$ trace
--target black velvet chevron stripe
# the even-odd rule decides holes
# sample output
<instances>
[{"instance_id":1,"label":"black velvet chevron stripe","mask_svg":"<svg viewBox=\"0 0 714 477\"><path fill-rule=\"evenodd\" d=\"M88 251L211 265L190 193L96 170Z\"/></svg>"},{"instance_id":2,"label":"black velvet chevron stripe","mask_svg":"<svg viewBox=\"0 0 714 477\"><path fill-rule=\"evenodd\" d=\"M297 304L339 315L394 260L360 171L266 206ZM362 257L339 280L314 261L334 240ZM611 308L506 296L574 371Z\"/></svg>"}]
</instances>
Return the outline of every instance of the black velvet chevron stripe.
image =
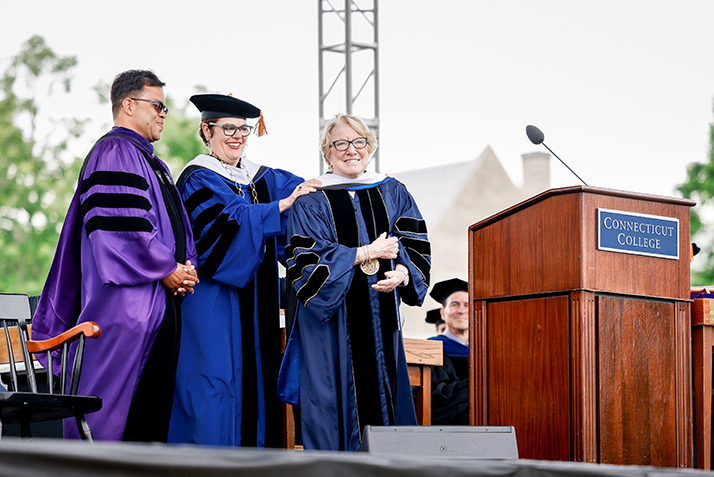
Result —
<instances>
[{"instance_id":1,"label":"black velvet chevron stripe","mask_svg":"<svg viewBox=\"0 0 714 477\"><path fill-rule=\"evenodd\" d=\"M298 255L295 259L293 265L289 267L288 272L290 276L292 282L300 278L305 267L315 265L319 262L319 257L316 253L312 252L303 252Z\"/></svg>"},{"instance_id":2,"label":"black velvet chevron stripe","mask_svg":"<svg viewBox=\"0 0 714 477\"><path fill-rule=\"evenodd\" d=\"M119 217L95 216L87 221L85 228L87 237L95 230L133 232L150 232L154 229L152 225L146 218L130 217Z\"/></svg>"},{"instance_id":3,"label":"black velvet chevron stripe","mask_svg":"<svg viewBox=\"0 0 714 477\"><path fill-rule=\"evenodd\" d=\"M223 205L218 203L211 206L199 213L193 223L193 230L194 240L198 240L205 227L210 223L215 221L221 214L224 209Z\"/></svg>"},{"instance_id":4,"label":"black velvet chevron stripe","mask_svg":"<svg viewBox=\"0 0 714 477\"><path fill-rule=\"evenodd\" d=\"M427 234L427 229L425 220L408 217L401 217L396 221L395 226L398 231L416 234Z\"/></svg>"},{"instance_id":5,"label":"black velvet chevron stripe","mask_svg":"<svg viewBox=\"0 0 714 477\"><path fill-rule=\"evenodd\" d=\"M199 257L208 251L220 238L226 232L223 228L227 226L228 218L228 214L220 214L211 225L205 235L196 242L196 249ZM199 237L200 235L194 228L194 236ZM237 223L234 228L237 232ZM231 239L232 240L235 235L235 231Z\"/></svg>"},{"instance_id":6,"label":"black velvet chevron stripe","mask_svg":"<svg viewBox=\"0 0 714 477\"><path fill-rule=\"evenodd\" d=\"M298 248L307 249L311 249L315 245L316 241L310 237L306 237L298 235L293 235L290 240L289 244L285 249L286 260L291 260L294 256L294 251Z\"/></svg>"},{"instance_id":7,"label":"black velvet chevron stripe","mask_svg":"<svg viewBox=\"0 0 714 477\"><path fill-rule=\"evenodd\" d=\"M426 284L430 283L430 270L431 266L424 256L416 251L410 248L406 248L407 253L413 265L421 272Z\"/></svg>"},{"instance_id":8,"label":"black velvet chevron stripe","mask_svg":"<svg viewBox=\"0 0 714 477\"><path fill-rule=\"evenodd\" d=\"M201 256L215 243L214 247L204 263L202 269L203 273L212 276L223 261L235 238L240 228L236 220L228 219L229 215L221 213L224 209L224 204L215 204L200 213L194 222L194 237L199 237L206 225L217 216L206 233L196 244L197 253ZM270 202L270 197L265 180L260 179L255 185L259 203ZM231 186L237 194L237 189Z\"/></svg>"},{"instance_id":9,"label":"black velvet chevron stripe","mask_svg":"<svg viewBox=\"0 0 714 477\"><path fill-rule=\"evenodd\" d=\"M330 275L329 269L325 264L316 266L307 281L297 292L297 297L305 306L311 298L315 296L326 282Z\"/></svg>"},{"instance_id":10,"label":"black velvet chevron stripe","mask_svg":"<svg viewBox=\"0 0 714 477\"><path fill-rule=\"evenodd\" d=\"M403 236L399 237L400 243L406 248L410 248L422 255L429 256L431 255L430 242L423 240L416 239L409 237Z\"/></svg>"},{"instance_id":11,"label":"black velvet chevron stripe","mask_svg":"<svg viewBox=\"0 0 714 477\"><path fill-rule=\"evenodd\" d=\"M87 198L82 204L82 212L84 216L92 209L96 207L109 208L132 208L145 210L149 210L153 207L147 198L135 194L111 193L94 193Z\"/></svg>"},{"instance_id":12,"label":"black velvet chevron stripe","mask_svg":"<svg viewBox=\"0 0 714 477\"><path fill-rule=\"evenodd\" d=\"M222 232L215 246L206 260L201 270L205 274L212 277L218 267L223 261L238 231L239 226L234 220L228 220L222 228L221 226ZM213 225L204 239L209 237L207 236L212 234ZM215 224L220 221L223 215L214 223ZM197 245L197 252L198 250L198 243Z\"/></svg>"},{"instance_id":13,"label":"black velvet chevron stripe","mask_svg":"<svg viewBox=\"0 0 714 477\"><path fill-rule=\"evenodd\" d=\"M214 194L212 190L204 187L196 191L188 197L188 198L184 203L186 210L189 215L200 205L213 197Z\"/></svg>"},{"instance_id":14,"label":"black velvet chevron stripe","mask_svg":"<svg viewBox=\"0 0 714 477\"><path fill-rule=\"evenodd\" d=\"M139 175L127 172L107 171L95 171L86 179L82 181L81 189L81 193L86 193L89 189L95 185L120 186L124 186L131 187L143 190L148 190L149 185L145 178Z\"/></svg>"}]
</instances>

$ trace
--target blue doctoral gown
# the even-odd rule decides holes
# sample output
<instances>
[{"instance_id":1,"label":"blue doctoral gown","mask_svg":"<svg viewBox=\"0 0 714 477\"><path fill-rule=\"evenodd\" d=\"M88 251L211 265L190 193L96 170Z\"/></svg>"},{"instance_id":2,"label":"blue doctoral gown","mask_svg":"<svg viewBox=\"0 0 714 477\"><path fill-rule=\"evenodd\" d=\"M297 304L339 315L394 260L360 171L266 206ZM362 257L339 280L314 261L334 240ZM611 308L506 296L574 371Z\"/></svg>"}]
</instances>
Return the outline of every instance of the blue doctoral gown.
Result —
<instances>
[{"instance_id":1,"label":"blue doctoral gown","mask_svg":"<svg viewBox=\"0 0 714 477\"><path fill-rule=\"evenodd\" d=\"M431 401L432 425L469 425L469 408L470 404L469 387L469 346L444 335L438 335L427 339L443 342L443 365L432 367L431 372Z\"/></svg>"},{"instance_id":2,"label":"blue doctoral gown","mask_svg":"<svg viewBox=\"0 0 714 477\"><path fill-rule=\"evenodd\" d=\"M249 187L241 184L242 197L233 181L221 175L220 166L214 170L192 165L202 157L205 165L218 160L199 155L182 173L177 183L185 203L195 235L200 283L190 301L186 300L182 308L183 320L182 339L169 442L227 446L280 447L282 443L282 408L275 391L281 356L280 342L278 258L284 261L284 240L288 212L280 214L278 200L289 196L302 179L284 170L261 168L253 179L260 204L253 204Z\"/></svg>"},{"instance_id":3,"label":"blue doctoral gown","mask_svg":"<svg viewBox=\"0 0 714 477\"><path fill-rule=\"evenodd\" d=\"M416 425L416 418L403 345L399 311L400 300L409 305L420 305L427 291L430 269L430 250L425 223L412 197L401 183L390 177L376 183L356 186L343 190L323 190L298 198L292 209L288 225L289 245L286 249L288 276L299 302L278 385L280 398L301 408L303 446L307 449L356 451L360 446L360 434L364 425ZM368 277L354 262L358 246L370 244L382 231L399 238L399 253L396 260L381 260L379 273ZM384 271L394 269L397 262L409 268L410 283L389 293L380 293L369 287L384 277ZM347 190L357 191L353 200Z\"/></svg>"}]
</instances>

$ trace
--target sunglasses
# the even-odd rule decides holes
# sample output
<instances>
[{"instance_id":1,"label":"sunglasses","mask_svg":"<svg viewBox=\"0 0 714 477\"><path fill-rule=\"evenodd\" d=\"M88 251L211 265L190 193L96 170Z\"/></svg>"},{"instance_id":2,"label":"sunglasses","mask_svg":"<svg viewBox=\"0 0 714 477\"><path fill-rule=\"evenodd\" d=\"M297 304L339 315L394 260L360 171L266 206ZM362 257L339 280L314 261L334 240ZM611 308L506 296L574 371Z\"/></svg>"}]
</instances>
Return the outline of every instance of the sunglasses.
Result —
<instances>
[{"instance_id":1,"label":"sunglasses","mask_svg":"<svg viewBox=\"0 0 714 477\"><path fill-rule=\"evenodd\" d=\"M135 101L141 101L148 102L152 103L157 113L161 113L162 112L167 115L168 115L169 110L162 101L158 100L152 100L137 98L128 98Z\"/></svg>"}]
</instances>

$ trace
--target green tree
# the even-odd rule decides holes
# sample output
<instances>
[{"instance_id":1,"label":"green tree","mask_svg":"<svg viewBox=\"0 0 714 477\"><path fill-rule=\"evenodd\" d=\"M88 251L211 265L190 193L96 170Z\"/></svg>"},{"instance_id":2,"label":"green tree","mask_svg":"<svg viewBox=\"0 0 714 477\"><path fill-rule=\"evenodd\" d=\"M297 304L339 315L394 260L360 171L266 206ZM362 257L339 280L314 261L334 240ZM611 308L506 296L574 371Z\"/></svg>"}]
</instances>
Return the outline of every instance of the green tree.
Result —
<instances>
[{"instance_id":1,"label":"green tree","mask_svg":"<svg viewBox=\"0 0 714 477\"><path fill-rule=\"evenodd\" d=\"M38 137L45 128L38 124L46 118L41 114L41 106L50 97L70 92L73 71L77 63L74 56L60 56L47 46L41 37L35 35L22 45L21 50L10 62L0 81L2 96L0 103L0 215L0 248L3 252L0 262L0 273L3 277L2 291L38 294L41 290L50 267L67 207L73 194L77 175L81 161L77 158L66 158L69 141L79 137L83 129L84 121L65 119L54 121L42 137Z\"/></svg>"},{"instance_id":2,"label":"green tree","mask_svg":"<svg viewBox=\"0 0 714 477\"><path fill-rule=\"evenodd\" d=\"M704 265L701 269L692 272L692 285L711 285L714 281L714 252L710 245L712 240L711 219L714 215L714 122L709 128L709 161L705 163L693 163L688 166L687 173L687 181L677 187L684 197L697 201L697 206L691 210L691 235L695 242L699 240L702 250L700 254L704 260ZM706 243L706 247L701 245Z\"/></svg>"},{"instance_id":3,"label":"green tree","mask_svg":"<svg viewBox=\"0 0 714 477\"><path fill-rule=\"evenodd\" d=\"M198 135L198 127L200 120L198 116L188 117L186 111L188 102L181 108L177 107L171 97L167 95L167 106L170 112L166 119L160 140L155 145L156 155L166 162L170 169L174 179L178 179L178 174L187 163L203 151L202 144Z\"/></svg>"}]
</instances>

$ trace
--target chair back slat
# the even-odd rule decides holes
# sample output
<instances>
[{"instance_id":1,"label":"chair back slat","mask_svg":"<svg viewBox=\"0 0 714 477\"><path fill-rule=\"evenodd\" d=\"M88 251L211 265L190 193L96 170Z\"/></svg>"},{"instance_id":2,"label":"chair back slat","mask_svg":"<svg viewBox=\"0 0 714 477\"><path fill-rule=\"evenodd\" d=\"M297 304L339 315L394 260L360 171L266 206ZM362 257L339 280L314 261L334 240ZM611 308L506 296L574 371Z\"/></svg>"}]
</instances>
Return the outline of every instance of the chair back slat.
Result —
<instances>
[{"instance_id":1,"label":"chair back slat","mask_svg":"<svg viewBox=\"0 0 714 477\"><path fill-rule=\"evenodd\" d=\"M78 390L79 380L81 373L82 363L86 337L84 335L80 335L73 365L70 387L70 395L76 395Z\"/></svg>"},{"instance_id":2,"label":"chair back slat","mask_svg":"<svg viewBox=\"0 0 714 477\"><path fill-rule=\"evenodd\" d=\"M47 371L47 379L49 391L49 394L54 394L54 373L51 371ZM47 351L46 354L47 366L47 370L53 370L53 357L51 351Z\"/></svg>"},{"instance_id":3,"label":"chair back slat","mask_svg":"<svg viewBox=\"0 0 714 477\"><path fill-rule=\"evenodd\" d=\"M66 387L67 365L68 349L69 347L68 343L64 343L62 347L61 363L60 386L60 392L64 395L67 391Z\"/></svg>"},{"instance_id":4,"label":"chair back slat","mask_svg":"<svg viewBox=\"0 0 714 477\"><path fill-rule=\"evenodd\" d=\"M8 360L10 371L11 379L10 386L10 390L15 391L19 390L17 373L15 363L12 342L11 338L10 329L6 320L2 320L2 323L6 339Z\"/></svg>"},{"instance_id":5,"label":"chair back slat","mask_svg":"<svg viewBox=\"0 0 714 477\"><path fill-rule=\"evenodd\" d=\"M31 392L37 393L38 391L34 367L32 357L31 357L27 347L27 341L29 338L25 319L21 318L17 322L18 331L21 337L20 342L23 360L25 365L26 376ZM29 313L29 301L28 303L28 315Z\"/></svg>"}]
</instances>

